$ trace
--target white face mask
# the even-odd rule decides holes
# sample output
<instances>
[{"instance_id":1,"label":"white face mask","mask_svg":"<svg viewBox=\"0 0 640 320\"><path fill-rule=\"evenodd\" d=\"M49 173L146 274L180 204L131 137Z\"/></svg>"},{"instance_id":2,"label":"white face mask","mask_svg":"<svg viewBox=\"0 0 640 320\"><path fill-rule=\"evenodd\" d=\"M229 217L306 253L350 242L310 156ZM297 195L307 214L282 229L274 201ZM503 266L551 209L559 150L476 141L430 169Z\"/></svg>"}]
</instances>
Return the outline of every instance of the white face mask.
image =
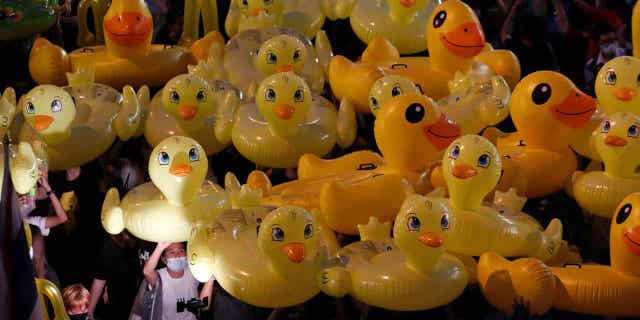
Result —
<instances>
[{"instance_id":1,"label":"white face mask","mask_svg":"<svg viewBox=\"0 0 640 320\"><path fill-rule=\"evenodd\" d=\"M168 269L174 272L179 272L184 270L187 266L187 261L186 257L179 257L175 258L168 258L166 264Z\"/></svg>"}]
</instances>

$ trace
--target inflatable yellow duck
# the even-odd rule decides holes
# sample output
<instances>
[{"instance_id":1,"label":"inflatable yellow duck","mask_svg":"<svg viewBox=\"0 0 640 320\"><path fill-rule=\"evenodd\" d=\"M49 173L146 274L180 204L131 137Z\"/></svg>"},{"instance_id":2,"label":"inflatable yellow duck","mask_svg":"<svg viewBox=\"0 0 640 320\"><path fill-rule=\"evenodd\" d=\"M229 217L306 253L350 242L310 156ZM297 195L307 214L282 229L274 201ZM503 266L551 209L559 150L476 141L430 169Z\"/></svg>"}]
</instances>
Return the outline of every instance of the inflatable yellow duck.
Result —
<instances>
[{"instance_id":1,"label":"inflatable yellow duck","mask_svg":"<svg viewBox=\"0 0 640 320\"><path fill-rule=\"evenodd\" d=\"M202 78L192 74L183 74L172 79L165 85L164 89L155 96L150 105L146 115L144 134L150 145L154 147L167 137L174 135L187 136L196 140L204 149L207 155L215 154L227 146L217 140L215 134L215 125L220 113L225 112L233 113L240 103L238 95L232 91L219 91Z\"/></svg>"},{"instance_id":2,"label":"inflatable yellow duck","mask_svg":"<svg viewBox=\"0 0 640 320\"><path fill-rule=\"evenodd\" d=\"M640 132L640 117L626 112L620 112L607 117L602 124L599 130L594 131L595 147L604 164L604 171L576 172L573 176L573 195L581 207L594 214L605 217L610 218L615 208L628 194L640 191L640 170L638 166L640 162L638 146L640 146L638 139Z\"/></svg>"},{"instance_id":3,"label":"inflatable yellow duck","mask_svg":"<svg viewBox=\"0 0 640 320\"><path fill-rule=\"evenodd\" d=\"M225 22L225 28L227 35L232 36L240 32L250 29L265 29L273 27L284 27L296 30L304 34L309 38L313 38L321 29L325 19L325 11L321 6L321 1L317 0L308 1L296 0L232 0L229 9Z\"/></svg>"},{"instance_id":4,"label":"inflatable yellow duck","mask_svg":"<svg viewBox=\"0 0 640 320\"><path fill-rule=\"evenodd\" d=\"M505 215L492 207L484 206L482 202L485 196L494 189L501 175L501 159L494 145L485 138L475 135L466 135L453 142L443 157L443 175L448 187L450 197L448 203L451 215L447 241L447 250L461 254L476 256L488 251L495 251L509 257L528 256L536 257L542 260L547 260L556 254L562 239L562 225L558 219L554 219L544 231L536 221L523 214L516 216Z\"/></svg>"},{"instance_id":5,"label":"inflatable yellow duck","mask_svg":"<svg viewBox=\"0 0 640 320\"><path fill-rule=\"evenodd\" d=\"M549 267L534 259L522 259L511 262L492 252L484 254L481 258L478 267L481 287L487 300L503 312L513 313L513 301L520 301L527 305L536 314L542 314L552 307L559 310L588 314L605 316L636 317L640 316L640 311L637 307L637 302L640 297L640 206L640 193L627 195L616 209L611 222L610 239L610 248L611 266L583 264L575 266Z\"/></svg>"},{"instance_id":6,"label":"inflatable yellow duck","mask_svg":"<svg viewBox=\"0 0 640 320\"><path fill-rule=\"evenodd\" d=\"M528 75L517 85L512 94L510 102L511 117L518 132L497 138L497 146L505 162L514 162L512 169L519 170L518 174L526 179L526 189L521 192L529 198L541 197L560 191L577 168L577 160L569 145L588 123L596 110L596 103L594 99L583 93L564 75L551 71L540 71ZM488 136L494 134L495 132L484 132Z\"/></svg>"},{"instance_id":7,"label":"inflatable yellow duck","mask_svg":"<svg viewBox=\"0 0 640 320\"><path fill-rule=\"evenodd\" d=\"M339 253L341 260L346 262L344 267L334 267L324 270L319 280L321 289L329 295L340 297L349 294L366 304L392 310L405 311L426 310L447 304L459 296L467 285L468 276L462 261L445 252L445 244L448 240L449 224L449 214L446 206L439 202L433 202L427 198L414 194L405 200L395 220L394 229L394 238L395 246L385 244L384 240L390 242L388 222L385 226L372 219L368 225L359 225L362 241L344 247Z\"/></svg>"},{"instance_id":8,"label":"inflatable yellow duck","mask_svg":"<svg viewBox=\"0 0 640 320\"><path fill-rule=\"evenodd\" d=\"M213 55L212 59L224 73L223 77L248 95L253 95L255 89L266 76L281 72L293 72L303 77L314 93L321 93L324 88L325 80L325 70L328 64L328 57L332 56L330 44L324 32L320 30L321 35L317 37L315 46L304 34L294 30L283 28L268 28L270 29L249 30L239 33L232 38L223 49L212 50Z\"/></svg>"},{"instance_id":9,"label":"inflatable yellow duck","mask_svg":"<svg viewBox=\"0 0 640 320\"><path fill-rule=\"evenodd\" d=\"M149 162L149 174L152 181L139 186L128 192L121 202L117 189L111 188L106 195L102 208L102 225L109 234L118 234L126 228L132 234L141 239L154 242L179 242L188 240L193 225L201 220L213 220L218 212L228 206L227 195L216 186L205 181L208 163L204 149L193 139L180 136L173 136L165 139L153 149Z\"/></svg>"},{"instance_id":10,"label":"inflatable yellow duck","mask_svg":"<svg viewBox=\"0 0 640 320\"><path fill-rule=\"evenodd\" d=\"M367 97L372 85L383 73L404 76L418 85L427 96L438 100L448 95L447 82L452 79L456 71L466 71L474 60L486 64L498 75L503 76L512 89L520 78L520 68L518 60L512 52L504 50L494 50L487 45L480 22L471 8L460 0L448 0L439 5L433 12L426 27L426 34L429 57L400 57L399 51L386 39L379 37L372 40L363 54L359 63L354 63L342 56L335 56L331 61L329 67L329 83L337 99L349 99L359 113L369 113Z\"/></svg>"},{"instance_id":11,"label":"inflatable yellow duck","mask_svg":"<svg viewBox=\"0 0 640 320\"><path fill-rule=\"evenodd\" d=\"M349 18L352 29L355 33L364 43L368 43L378 36L386 38L398 49L401 54L413 54L427 50L427 42L424 31L425 26L429 23L429 19L434 8L442 2L438 0L393 0L381 1L351 0L349 1L334 1L334 7L330 9L329 19L342 19Z\"/></svg>"},{"instance_id":12,"label":"inflatable yellow duck","mask_svg":"<svg viewBox=\"0 0 640 320\"><path fill-rule=\"evenodd\" d=\"M20 108L25 121L19 132L20 141L26 141L32 144L37 153L47 160L50 170L62 170L83 165L97 158L107 150L115 140L116 136L125 141L134 135L140 123L141 107L133 89L127 85L121 94L109 86L93 83L92 72L80 72L76 74L69 74L70 85L63 88L51 85L41 85L36 87L20 99Z\"/></svg>"},{"instance_id":13,"label":"inflatable yellow duck","mask_svg":"<svg viewBox=\"0 0 640 320\"><path fill-rule=\"evenodd\" d=\"M384 76L375 81L369 93L369 106L372 114L375 116L381 107L386 104L389 100L402 94L407 94L412 93L417 94L421 93L420 89L410 80L401 76L391 75Z\"/></svg>"},{"instance_id":14,"label":"inflatable yellow duck","mask_svg":"<svg viewBox=\"0 0 640 320\"><path fill-rule=\"evenodd\" d=\"M35 41L30 54L29 69L34 80L40 84L52 84L60 86L65 84L64 76L66 72L82 69L91 69L95 71L96 82L119 88L128 85L138 87L143 85L162 86L174 76L187 72L187 64L195 64L198 59L206 58L211 42L223 42L221 34L213 32L192 45L191 49L162 45L152 45L153 27L152 17L144 0L112 0L102 24L106 45L81 48L68 54L61 48L40 37Z\"/></svg>"},{"instance_id":15,"label":"inflatable yellow duck","mask_svg":"<svg viewBox=\"0 0 640 320\"><path fill-rule=\"evenodd\" d=\"M313 95L304 80L291 72L274 74L262 81L255 97L255 102L242 105L238 108L233 121L218 121L221 127L217 132L219 141L226 142L230 139L241 154L258 165L279 168L288 168L295 167L300 157L307 152L321 156L329 152L337 142L342 147L348 147L355 138L355 115L352 109L342 107L338 113L329 101L322 97Z\"/></svg>"}]
</instances>

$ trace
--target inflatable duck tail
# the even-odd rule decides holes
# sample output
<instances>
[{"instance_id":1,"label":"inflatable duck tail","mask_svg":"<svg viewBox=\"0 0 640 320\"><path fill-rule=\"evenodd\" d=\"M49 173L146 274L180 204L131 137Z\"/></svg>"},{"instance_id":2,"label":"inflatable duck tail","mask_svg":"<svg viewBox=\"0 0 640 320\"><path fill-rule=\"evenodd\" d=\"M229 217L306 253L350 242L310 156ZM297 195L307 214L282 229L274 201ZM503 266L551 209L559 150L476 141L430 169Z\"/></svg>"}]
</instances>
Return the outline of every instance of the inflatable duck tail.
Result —
<instances>
[{"instance_id":1,"label":"inflatable duck tail","mask_svg":"<svg viewBox=\"0 0 640 320\"><path fill-rule=\"evenodd\" d=\"M191 234L187 244L187 255L189 258L189 266L190 270L196 279L201 282L207 282L213 274L214 258L213 252L210 248L207 227L203 225L197 225L191 230Z\"/></svg>"},{"instance_id":2,"label":"inflatable duck tail","mask_svg":"<svg viewBox=\"0 0 640 320\"><path fill-rule=\"evenodd\" d=\"M124 229L124 213L120 206L120 199L118 191L116 188L112 188L108 191L103 204L101 214L101 221L104 228L108 233L113 234L117 234L121 233Z\"/></svg>"},{"instance_id":3,"label":"inflatable duck tail","mask_svg":"<svg viewBox=\"0 0 640 320\"><path fill-rule=\"evenodd\" d=\"M340 147L344 149L348 148L355 141L357 133L357 122L354 107L349 101L348 99L343 99L340 104L338 113L337 128L337 142Z\"/></svg>"},{"instance_id":4,"label":"inflatable duck tail","mask_svg":"<svg viewBox=\"0 0 640 320\"><path fill-rule=\"evenodd\" d=\"M144 85L137 91L137 98L141 109L140 118L140 123L136 131L133 136L138 137L142 136L144 133L146 121L149 112L151 100L150 91L149 86Z\"/></svg>"},{"instance_id":5,"label":"inflatable duck tail","mask_svg":"<svg viewBox=\"0 0 640 320\"><path fill-rule=\"evenodd\" d=\"M315 47L318 58L320 64L323 68L325 75L328 79L329 75L329 63L333 55L332 47L330 42L325 32L322 30L316 34L315 41Z\"/></svg>"},{"instance_id":6,"label":"inflatable duck tail","mask_svg":"<svg viewBox=\"0 0 640 320\"><path fill-rule=\"evenodd\" d=\"M34 43L31 50L29 60L29 68L32 78L39 84L52 84L58 86L62 86L66 85L66 74L70 69L70 61L66 51L62 48L53 44L44 38L38 38Z\"/></svg>"},{"instance_id":7,"label":"inflatable duck tail","mask_svg":"<svg viewBox=\"0 0 640 320\"><path fill-rule=\"evenodd\" d=\"M141 119L142 109L141 104L134 90L131 86L125 86L123 89L123 103L115 122L116 131L119 137L122 141L126 141L136 134L141 123Z\"/></svg>"},{"instance_id":8,"label":"inflatable duck tail","mask_svg":"<svg viewBox=\"0 0 640 320\"><path fill-rule=\"evenodd\" d=\"M531 235L531 240L527 242L531 244L531 252L530 256L537 258L543 261L546 261L552 258L558 251L561 246L563 227L559 219L553 219L549 224L544 232L537 232Z\"/></svg>"},{"instance_id":9,"label":"inflatable duck tail","mask_svg":"<svg viewBox=\"0 0 640 320\"><path fill-rule=\"evenodd\" d=\"M538 315L545 314L551 307L553 303L554 282L555 278L549 267L537 259L529 258L520 259L510 262L494 252L487 252L481 256L478 265L478 281L485 298L500 311L512 315L515 309L521 307L526 307L531 315Z\"/></svg>"},{"instance_id":10,"label":"inflatable duck tail","mask_svg":"<svg viewBox=\"0 0 640 320\"><path fill-rule=\"evenodd\" d=\"M324 269L318 276L318 283L321 290L326 294L330 296L340 298L345 296L351 292L351 277L349 271L343 267L339 266Z\"/></svg>"},{"instance_id":11,"label":"inflatable duck tail","mask_svg":"<svg viewBox=\"0 0 640 320\"><path fill-rule=\"evenodd\" d=\"M15 90L11 87L7 87L4 92L0 98L0 137L4 137L12 123L16 113L16 95Z\"/></svg>"},{"instance_id":12,"label":"inflatable duck tail","mask_svg":"<svg viewBox=\"0 0 640 320\"><path fill-rule=\"evenodd\" d=\"M15 190L19 194L26 194L35 186L39 177L38 172L38 165L36 156L30 144L26 142L20 142L15 157L11 161L10 172L11 170L11 177Z\"/></svg>"},{"instance_id":13,"label":"inflatable duck tail","mask_svg":"<svg viewBox=\"0 0 640 320\"><path fill-rule=\"evenodd\" d=\"M477 110L480 117L485 125L491 126L499 124L502 121L508 116L508 111L504 110L508 108L508 103L511 93L509 86L502 76L493 76L491 79L491 93L487 98L482 101L480 106Z\"/></svg>"}]
</instances>

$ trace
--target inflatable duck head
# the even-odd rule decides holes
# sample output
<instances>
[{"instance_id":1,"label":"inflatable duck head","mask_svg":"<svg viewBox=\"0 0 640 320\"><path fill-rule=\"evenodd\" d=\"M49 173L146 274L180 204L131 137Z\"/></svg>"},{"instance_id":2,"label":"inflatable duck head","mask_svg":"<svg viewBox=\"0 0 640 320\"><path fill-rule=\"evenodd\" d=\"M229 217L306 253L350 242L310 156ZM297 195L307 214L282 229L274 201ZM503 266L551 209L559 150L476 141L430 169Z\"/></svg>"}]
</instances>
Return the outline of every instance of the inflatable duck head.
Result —
<instances>
[{"instance_id":1,"label":"inflatable duck head","mask_svg":"<svg viewBox=\"0 0 640 320\"><path fill-rule=\"evenodd\" d=\"M317 243L314 237L314 218L309 212L302 208L290 206L285 206L277 209L269 213L262 222L258 234L258 246L260 251L271 260L275 272L284 275L291 276L295 274L299 264L303 262L315 259L317 248Z\"/></svg>"},{"instance_id":2,"label":"inflatable duck head","mask_svg":"<svg viewBox=\"0 0 640 320\"><path fill-rule=\"evenodd\" d=\"M386 0L389 10L390 17L392 21L403 22L408 23L412 21L418 12L426 6L428 2L427 0Z\"/></svg>"},{"instance_id":3,"label":"inflatable duck head","mask_svg":"<svg viewBox=\"0 0 640 320\"><path fill-rule=\"evenodd\" d=\"M261 46L255 59L255 66L265 75L269 75L280 72L292 72L299 73L303 70L306 59L307 51L305 44L297 38L289 35L278 35L264 42Z\"/></svg>"},{"instance_id":4,"label":"inflatable duck head","mask_svg":"<svg viewBox=\"0 0 640 320\"><path fill-rule=\"evenodd\" d=\"M616 270L630 276L640 277L640 193L634 193L629 195L621 202L616 211L611 222L610 239L611 266Z\"/></svg>"},{"instance_id":5,"label":"inflatable duck head","mask_svg":"<svg viewBox=\"0 0 640 320\"><path fill-rule=\"evenodd\" d=\"M623 56L612 59L608 62L600 69L595 82L595 87L596 95L602 111L606 114L612 114L618 112L631 112L640 114L636 109L640 99L638 96L640 83L638 83L638 76L640 73L640 59L629 56Z\"/></svg>"},{"instance_id":6,"label":"inflatable duck head","mask_svg":"<svg viewBox=\"0 0 640 320\"><path fill-rule=\"evenodd\" d=\"M144 0L113 0L103 20L103 29L106 47L110 54L120 57L124 57L139 56L147 52L150 48L153 35L153 19L149 10Z\"/></svg>"},{"instance_id":7,"label":"inflatable duck head","mask_svg":"<svg viewBox=\"0 0 640 320\"><path fill-rule=\"evenodd\" d=\"M255 101L260 113L268 123L272 133L278 136L290 136L296 133L300 124L303 122L310 108L312 98L310 90L304 79L291 72L273 74L262 81L257 91Z\"/></svg>"},{"instance_id":8,"label":"inflatable duck head","mask_svg":"<svg viewBox=\"0 0 640 320\"><path fill-rule=\"evenodd\" d=\"M512 94L510 102L511 117L518 131L525 139L527 146L546 147L546 149L565 148L587 124L596 110L596 104L595 99L583 93L565 76L559 73L551 71L540 71L531 74L522 79L515 88Z\"/></svg>"},{"instance_id":9,"label":"inflatable duck head","mask_svg":"<svg viewBox=\"0 0 640 320\"><path fill-rule=\"evenodd\" d=\"M256 18L262 16L274 16L276 17L281 15L283 11L284 7L284 1L280 0L237 0L238 7L240 11L245 17Z\"/></svg>"},{"instance_id":10,"label":"inflatable duck head","mask_svg":"<svg viewBox=\"0 0 640 320\"><path fill-rule=\"evenodd\" d=\"M4 137L13 121L17 112L16 107L16 94L14 89L8 86L0 97L0 136Z\"/></svg>"},{"instance_id":11,"label":"inflatable duck head","mask_svg":"<svg viewBox=\"0 0 640 320\"><path fill-rule=\"evenodd\" d=\"M431 63L451 72L465 68L470 61L474 57L484 50L485 46L485 36L481 25L477 17L471 8L466 4L459 0L449 0L444 2L434 9L426 28L427 42L430 55Z\"/></svg>"},{"instance_id":12,"label":"inflatable duck head","mask_svg":"<svg viewBox=\"0 0 640 320\"><path fill-rule=\"evenodd\" d=\"M473 210L480 206L483 198L494 189L500 178L502 169L501 160L496 148L490 141L483 137L475 135L465 135L452 143L443 156L443 172L444 178L450 191L451 203L456 207L465 210Z\"/></svg>"},{"instance_id":13,"label":"inflatable duck head","mask_svg":"<svg viewBox=\"0 0 640 320\"><path fill-rule=\"evenodd\" d=\"M400 248L407 258L408 265L418 271L427 270L434 267L439 259L445 251L444 243L445 239L445 233L449 227L449 213L447 208L442 201L439 201L418 195L412 195L405 200L395 220L394 229L394 237L396 245Z\"/></svg>"},{"instance_id":14,"label":"inflatable duck head","mask_svg":"<svg viewBox=\"0 0 640 320\"><path fill-rule=\"evenodd\" d=\"M70 94L62 88L51 85L40 85L28 92L21 100L21 109L26 122L36 131L37 131L47 144L55 145L66 140L71 134L71 125L75 118L76 114L76 109L74 101Z\"/></svg>"},{"instance_id":15,"label":"inflatable duck head","mask_svg":"<svg viewBox=\"0 0 640 320\"><path fill-rule=\"evenodd\" d=\"M182 136L171 136L161 141L154 149L151 154L149 161L148 169L150 177L155 186L160 190L171 204L181 206L187 205L194 199L206 176L208 166L208 162L204 149L194 140L190 138Z\"/></svg>"},{"instance_id":16,"label":"inflatable duck head","mask_svg":"<svg viewBox=\"0 0 640 320\"><path fill-rule=\"evenodd\" d=\"M162 104L167 112L171 114L184 129L199 129L204 125L203 120L204 115L211 114L214 108L215 100L213 96L213 91L206 80L192 74L181 74L168 81L162 92Z\"/></svg>"},{"instance_id":17,"label":"inflatable duck head","mask_svg":"<svg viewBox=\"0 0 640 320\"><path fill-rule=\"evenodd\" d=\"M439 160L443 151L452 142L460 136L460 127L447 119L445 115L435 108L434 102L428 97L415 93L401 95L392 99L381 108L376 117L374 131L377 144L390 168L413 171L422 171L430 161Z\"/></svg>"},{"instance_id":18,"label":"inflatable duck head","mask_svg":"<svg viewBox=\"0 0 640 320\"><path fill-rule=\"evenodd\" d=\"M640 133L640 117L627 112L620 112L609 116L603 121L599 129L594 131L595 138L595 146L596 150L604 162L606 171L620 177L629 178L636 178L640 177L640 153L638 148L640 145L639 137Z\"/></svg>"},{"instance_id":19,"label":"inflatable duck head","mask_svg":"<svg viewBox=\"0 0 640 320\"><path fill-rule=\"evenodd\" d=\"M375 116L381 106L391 99L405 93L412 93L419 94L421 93L417 86L410 80L404 77L393 75L388 75L377 80L372 87L369 94L369 105L372 112Z\"/></svg>"}]
</instances>

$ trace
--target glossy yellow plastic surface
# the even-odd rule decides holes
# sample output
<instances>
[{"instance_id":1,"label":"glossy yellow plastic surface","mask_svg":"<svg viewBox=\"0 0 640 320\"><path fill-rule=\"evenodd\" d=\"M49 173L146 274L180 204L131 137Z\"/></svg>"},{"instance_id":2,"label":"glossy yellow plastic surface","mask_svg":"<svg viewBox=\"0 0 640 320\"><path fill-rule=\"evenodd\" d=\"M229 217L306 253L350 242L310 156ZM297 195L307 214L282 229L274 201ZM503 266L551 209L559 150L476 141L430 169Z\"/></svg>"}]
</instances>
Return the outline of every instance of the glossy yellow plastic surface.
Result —
<instances>
[{"instance_id":1,"label":"glossy yellow plastic surface","mask_svg":"<svg viewBox=\"0 0 640 320\"><path fill-rule=\"evenodd\" d=\"M565 76L551 71L540 71L528 75L517 85L512 94L510 104L511 117L518 132L504 137L497 137L497 146L505 161L514 163L513 170L519 170L519 175L526 179L525 195L530 198L541 197L560 191L577 168L577 160L569 145L589 122L596 109L596 103L594 99L583 93Z\"/></svg>"},{"instance_id":2,"label":"glossy yellow plastic surface","mask_svg":"<svg viewBox=\"0 0 640 320\"><path fill-rule=\"evenodd\" d=\"M80 0L77 5L78 28L77 45L80 47L93 46L101 44L104 44L104 32L102 28L99 27L103 25L104 17L108 10L109 2L108 0ZM90 29L89 31L88 22L89 10L91 10L94 26L97 26L94 34Z\"/></svg>"},{"instance_id":3,"label":"glossy yellow plastic surface","mask_svg":"<svg viewBox=\"0 0 640 320\"><path fill-rule=\"evenodd\" d=\"M605 64L600 70L595 81L595 85L596 95L599 103L599 107L606 115L611 115L617 112L628 112L640 114L636 107L640 100L638 96L639 90L637 80L637 76L640 71L640 59L633 57L623 56L612 59Z\"/></svg>"},{"instance_id":4,"label":"glossy yellow plastic surface","mask_svg":"<svg viewBox=\"0 0 640 320\"><path fill-rule=\"evenodd\" d=\"M92 83L89 75L82 73L70 76L71 86L62 88L50 85L37 86L20 99L19 106L26 123L22 125L19 136L20 140L31 143L38 153L46 154L50 170L64 170L86 164L104 153L112 144L117 136L122 140L126 141L134 134L140 124L141 108L134 91L130 86L125 87L122 94L107 86Z\"/></svg>"},{"instance_id":5,"label":"glossy yellow plastic surface","mask_svg":"<svg viewBox=\"0 0 640 320\"><path fill-rule=\"evenodd\" d=\"M42 38L35 42L30 54L29 69L34 80L40 84L64 85L64 72L81 70L95 70L96 82L119 88L129 85L136 87L144 85L161 86L173 77L187 71L187 65L196 63L198 56L187 48L163 45L151 45L153 26L152 16L143 0L113 0L104 17L102 26L105 39L105 45L86 47L73 51L68 56L63 49ZM193 49L203 47L209 48L212 42L222 41L222 37L217 32L213 32L192 45Z\"/></svg>"},{"instance_id":6,"label":"glossy yellow plastic surface","mask_svg":"<svg viewBox=\"0 0 640 320\"><path fill-rule=\"evenodd\" d=\"M102 224L106 231L115 235L126 229L140 239L155 242L179 242L188 240L192 227L200 221L211 221L220 210L228 207L227 195L214 185L205 181L208 165L205 150L194 140L188 137L174 136L165 139L153 149L149 162L149 172L152 182L141 185L129 191L121 201L117 189L111 188L106 195L102 208Z\"/></svg>"},{"instance_id":7,"label":"glossy yellow plastic surface","mask_svg":"<svg viewBox=\"0 0 640 320\"><path fill-rule=\"evenodd\" d=\"M320 1L316 0L307 1L291 0L232 0L229 9L225 22L225 28L226 32L229 36L233 36L237 33L251 29L267 29L273 27L283 27L296 30L304 34L309 38L313 38L316 34L321 29L325 19L324 11L321 8Z\"/></svg>"},{"instance_id":8,"label":"glossy yellow plastic surface","mask_svg":"<svg viewBox=\"0 0 640 320\"><path fill-rule=\"evenodd\" d=\"M230 88L223 87L212 87L209 82L198 76L185 73L174 78L167 83L162 91L157 94L151 102L146 116L144 134L150 145L154 147L167 137L175 135L186 136L193 138L203 147L207 155L214 154L224 149L227 145L218 141L214 133L217 119L222 118L218 115L224 112L234 113L240 103L237 93Z\"/></svg>"},{"instance_id":9,"label":"glossy yellow plastic surface","mask_svg":"<svg viewBox=\"0 0 640 320\"><path fill-rule=\"evenodd\" d=\"M636 3L633 10L632 15L632 21L631 25L632 33L633 57L640 58L640 4Z\"/></svg>"},{"instance_id":10,"label":"glossy yellow plastic surface","mask_svg":"<svg viewBox=\"0 0 640 320\"><path fill-rule=\"evenodd\" d=\"M388 40L378 37L372 40L363 54L360 63L354 63L341 56L333 57L329 67L329 80L332 90L338 99L347 99L354 103L356 110L361 113L369 113L368 102L368 93L374 83L383 73L404 76L418 85L426 95L437 100L444 98L448 93L447 82L453 78L456 71L465 71L470 68L472 61L477 60L493 68L497 75L503 76L509 83L512 88L520 78L520 67L517 58L509 51L491 49L486 46L484 34L478 18L469 6L458 0L450 0L444 2L434 9L426 28L426 34L429 57L400 57L399 52Z\"/></svg>"},{"instance_id":11,"label":"glossy yellow plastic surface","mask_svg":"<svg viewBox=\"0 0 640 320\"><path fill-rule=\"evenodd\" d=\"M248 30L240 33L230 39L225 48L222 56L215 57L215 62L223 65L225 78L249 96L255 93L250 91L253 86L258 86L265 77L280 72L294 72L305 79L313 92L320 93L324 88L325 77L324 68L319 59L320 54L331 55L331 47L322 47L314 46L308 38L298 31L282 28L270 28L258 30Z\"/></svg>"},{"instance_id":12,"label":"glossy yellow plastic surface","mask_svg":"<svg viewBox=\"0 0 640 320\"><path fill-rule=\"evenodd\" d=\"M394 229L394 239L390 239L389 224L381 224L373 217L367 225L358 225L362 241L351 244L343 248L338 255L345 265L324 270L319 280L322 290L329 295L340 297L349 294L366 304L392 310L407 311L424 310L444 305L454 300L462 293L468 282L468 275L462 262L452 255L445 253L445 245L448 240L449 224L449 213L446 206L439 202L414 194L405 200L395 220Z\"/></svg>"},{"instance_id":13,"label":"glossy yellow plastic surface","mask_svg":"<svg viewBox=\"0 0 640 320\"><path fill-rule=\"evenodd\" d=\"M389 75L378 79L373 85L369 93L369 106L373 115L376 115L381 106L385 105L389 100L402 94L412 93L417 94L421 93L418 87L410 80L401 76Z\"/></svg>"},{"instance_id":14,"label":"glossy yellow plastic surface","mask_svg":"<svg viewBox=\"0 0 640 320\"><path fill-rule=\"evenodd\" d=\"M202 18L202 28L205 35L217 30L218 30L218 12L217 1L213 0L195 0L193 1L185 1L184 14L183 32L179 41L179 45L188 46L200 39L200 22Z\"/></svg>"},{"instance_id":15,"label":"glossy yellow plastic surface","mask_svg":"<svg viewBox=\"0 0 640 320\"><path fill-rule=\"evenodd\" d=\"M451 211L450 228L446 246L449 251L472 256L478 256L487 251L495 251L509 257L528 256L546 260L556 254L562 239L562 225L558 219L554 219L544 231L537 222L524 213L512 214L503 214L495 207L484 206L481 200L496 187L502 171L501 159L494 145L484 138L476 135L466 135L453 142L443 157L443 173L450 195L448 202Z\"/></svg>"},{"instance_id":16,"label":"glossy yellow plastic surface","mask_svg":"<svg viewBox=\"0 0 640 320\"><path fill-rule=\"evenodd\" d=\"M524 264L520 259L510 263L494 253L489 253L480 258L479 273L483 275L480 282L485 296L493 304L501 310L509 313L513 313L513 305L508 305L507 301L520 301L542 314L551 307L560 310L603 316L632 317L640 317L640 311L636 306L640 293L640 212L640 194L634 193L624 198L613 214L610 233L610 246L611 266L595 265L583 265L559 267L548 267L538 262ZM494 290L486 290L487 286L491 286Z\"/></svg>"},{"instance_id":17,"label":"glossy yellow plastic surface","mask_svg":"<svg viewBox=\"0 0 640 320\"><path fill-rule=\"evenodd\" d=\"M363 150L350 153L337 159L323 159L311 154L306 154L301 157L298 162L298 166L297 175L299 180L314 179L338 174L351 173L357 170L365 170L380 167L384 165L384 160L381 155L375 152L367 150Z\"/></svg>"},{"instance_id":18,"label":"glossy yellow plastic surface","mask_svg":"<svg viewBox=\"0 0 640 320\"><path fill-rule=\"evenodd\" d=\"M580 206L590 212L597 215L610 218L616 207L628 194L640 191L640 175L637 171L637 165L640 160L640 154L638 136L640 132L640 117L626 112L613 114L605 119L599 128L593 132L595 147L604 164L604 171L576 172L573 176L573 195Z\"/></svg>"},{"instance_id":19,"label":"glossy yellow plastic surface","mask_svg":"<svg viewBox=\"0 0 640 320\"><path fill-rule=\"evenodd\" d=\"M242 104L235 114L234 120L231 124L227 121L218 122L222 125L232 125L232 130L220 129L219 132L230 133L234 145L243 156L259 165L278 168L286 168L295 167L300 157L306 153L311 153L321 156L329 152L340 138L338 129L339 123L350 120L351 124L344 124L351 129L342 133L352 137L351 141L347 141L340 145L345 147L350 145L356 136L349 131L355 131L355 118L347 115L354 110L342 110L339 114L329 101L322 97L313 95L303 79L293 73L289 72L271 75L261 82L256 94L255 103ZM217 137L222 142L228 141L229 137Z\"/></svg>"},{"instance_id":20,"label":"glossy yellow plastic surface","mask_svg":"<svg viewBox=\"0 0 640 320\"><path fill-rule=\"evenodd\" d=\"M65 309L63 300L62 295L60 291L55 284L48 280L40 278L35 278L36 289L37 289L42 310L43 319L47 320L51 319L47 305L45 300L45 296L47 298L53 307L53 320L68 320L70 319L67 314Z\"/></svg>"}]
</instances>

